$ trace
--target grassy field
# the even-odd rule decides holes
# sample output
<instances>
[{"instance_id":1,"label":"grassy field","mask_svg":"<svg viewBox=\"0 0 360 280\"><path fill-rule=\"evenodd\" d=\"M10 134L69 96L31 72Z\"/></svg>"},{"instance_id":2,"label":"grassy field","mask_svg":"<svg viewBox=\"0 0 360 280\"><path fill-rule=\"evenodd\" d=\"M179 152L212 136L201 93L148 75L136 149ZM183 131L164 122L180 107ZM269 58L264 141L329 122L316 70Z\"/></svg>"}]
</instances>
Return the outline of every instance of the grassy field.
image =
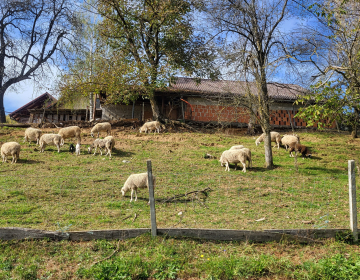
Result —
<instances>
[{"instance_id":1,"label":"grassy field","mask_svg":"<svg viewBox=\"0 0 360 280\"><path fill-rule=\"evenodd\" d=\"M86 147L93 141L88 130L82 130L82 154L78 157L68 152L69 140L58 154L55 146L48 146L44 153L40 153L35 144L28 145L22 142L24 129L4 128L0 130L0 142L17 141L23 145L18 164L5 163L1 165L0 182L0 227L24 227L48 230L84 230L150 227L149 216L148 195L146 190L139 191L137 203L130 203L130 192L122 198L120 190L127 177L132 173L146 172L146 160L152 159L153 174L158 177L155 192L158 227L178 227L244 229L248 230L306 228L348 228L347 159L359 159L358 139L352 140L349 135L332 133L298 133L302 143L311 147L313 159L297 159L297 169L293 160L283 148L273 150L275 169L269 171L264 168L264 150L263 145L256 147L254 137L243 135L226 135L219 133L205 133L171 132L153 135L139 134L134 131L117 128L112 132L117 141L112 159L99 155L93 156L86 153ZM232 167L230 172L225 172L216 159L205 159L203 154L210 153L218 158L223 151L236 144L242 144L251 149L253 158L253 167L245 173ZM213 190L206 197L187 196L174 201L164 202L168 197L196 190L202 190L209 187ZM57 132L51 129L43 129L47 132Z\"/></svg>"},{"instance_id":2,"label":"grassy field","mask_svg":"<svg viewBox=\"0 0 360 280\"><path fill-rule=\"evenodd\" d=\"M0 227L22 227L62 231L150 227L147 191L141 190L137 203L130 203L129 194L122 198L120 189L130 173L146 172L146 160L151 158L154 175L158 177L155 191L158 227L228 228L233 229L348 228L347 159L359 159L359 139L352 140L348 135L335 133L299 132L301 142L312 149L313 159L298 159L297 169L285 149L273 149L275 169L269 171L264 168L264 149L262 145L255 147L255 138L244 135L225 135L217 132L207 133L170 132L153 135L138 134L134 131L115 128L113 133L117 141L112 160L99 155L93 156L85 153L86 146L92 142L89 131L83 130L82 153L79 158L67 152L69 140L59 155L55 147L47 147L44 154L40 154L36 145L22 143L24 129L0 128L0 142L17 141L23 145L18 164L1 164L0 181ZM184 239L151 238L148 234L134 239L123 241L64 242L38 241L0 241L0 279L199 279L360 279L359 247L332 240L309 245L286 243L255 244L234 242L207 242ZM240 170L225 172L216 159L204 159L205 152L219 157L222 151L235 144L242 144L251 149L253 156L253 167L245 173ZM207 197L186 197L170 202L163 202L167 197L207 188L212 188ZM57 130L45 129L48 133Z\"/></svg>"},{"instance_id":3,"label":"grassy field","mask_svg":"<svg viewBox=\"0 0 360 280\"><path fill-rule=\"evenodd\" d=\"M152 238L147 234L136 238L123 241L110 241L100 240L89 242L54 242L46 240L36 241L0 241L0 279L34 280L39 279L57 280L82 279L106 279L110 280L124 279L128 280L137 279L177 279L188 280L211 279L223 280L232 279L320 279L360 279L360 253L358 245L352 245L328 240L323 243L306 245L291 243L277 243L255 244L243 242L211 242L183 239L174 239Z\"/></svg>"}]
</instances>

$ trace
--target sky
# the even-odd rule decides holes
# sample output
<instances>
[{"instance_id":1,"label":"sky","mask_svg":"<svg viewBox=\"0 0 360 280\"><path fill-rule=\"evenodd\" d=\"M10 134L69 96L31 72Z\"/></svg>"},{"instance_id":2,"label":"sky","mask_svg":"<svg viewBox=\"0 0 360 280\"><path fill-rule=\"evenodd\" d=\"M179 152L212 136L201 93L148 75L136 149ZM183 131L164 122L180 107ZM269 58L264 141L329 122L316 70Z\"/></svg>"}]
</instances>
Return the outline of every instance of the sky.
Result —
<instances>
[{"instance_id":1,"label":"sky","mask_svg":"<svg viewBox=\"0 0 360 280\"><path fill-rule=\"evenodd\" d=\"M4 100L4 104L6 115L7 115L12 112L33 100L34 99L39 96L46 92L50 93L52 95L56 98L55 94L51 91L46 89L38 90L34 84L31 80L25 80L27 81L20 82L16 91L11 89L7 89L9 90L5 93Z\"/></svg>"}]
</instances>

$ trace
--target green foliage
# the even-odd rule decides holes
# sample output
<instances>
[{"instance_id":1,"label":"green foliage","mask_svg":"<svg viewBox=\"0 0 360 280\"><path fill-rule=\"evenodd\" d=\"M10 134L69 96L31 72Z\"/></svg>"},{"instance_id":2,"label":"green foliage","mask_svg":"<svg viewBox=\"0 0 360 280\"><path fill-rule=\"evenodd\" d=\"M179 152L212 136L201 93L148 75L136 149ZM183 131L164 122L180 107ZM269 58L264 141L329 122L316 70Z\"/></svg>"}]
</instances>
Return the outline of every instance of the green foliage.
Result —
<instances>
[{"instance_id":1,"label":"green foliage","mask_svg":"<svg viewBox=\"0 0 360 280\"><path fill-rule=\"evenodd\" d=\"M358 120L354 118L354 108L358 108L358 94L350 92L350 90L345 91L339 84L328 82L324 84L319 83L320 86L315 85L311 94L309 94L296 101L296 104L304 104L308 106L301 108L296 116L306 121L308 126L312 127L316 124L319 129L323 129L332 125L335 120L342 122L347 125L357 124Z\"/></svg>"},{"instance_id":2,"label":"green foliage","mask_svg":"<svg viewBox=\"0 0 360 280\"><path fill-rule=\"evenodd\" d=\"M194 31L190 21L191 4L186 0L159 1L119 1L111 0L109 1L99 1L97 8L98 13L104 18L94 26L96 31L95 36L96 42L94 51L76 60L73 65L69 66L70 70L68 75L63 76L62 81L59 86L63 99L74 99L78 95L89 95L89 93L106 93L106 102L110 104L127 103L136 100L141 94L145 98L152 98L153 92L166 86L174 75L182 71L190 74L194 73L198 76L205 76L209 70L212 74L216 73L212 64L213 57L212 53L203 47L203 38L194 35Z\"/></svg>"}]
</instances>

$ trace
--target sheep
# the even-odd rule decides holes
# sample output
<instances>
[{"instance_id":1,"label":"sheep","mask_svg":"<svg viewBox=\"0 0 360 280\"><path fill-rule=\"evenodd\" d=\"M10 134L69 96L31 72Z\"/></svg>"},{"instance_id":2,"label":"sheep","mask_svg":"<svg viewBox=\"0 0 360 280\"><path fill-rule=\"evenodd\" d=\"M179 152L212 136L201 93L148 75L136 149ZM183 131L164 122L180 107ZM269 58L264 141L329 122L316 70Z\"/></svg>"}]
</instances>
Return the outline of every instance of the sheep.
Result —
<instances>
[{"instance_id":1,"label":"sheep","mask_svg":"<svg viewBox=\"0 0 360 280\"><path fill-rule=\"evenodd\" d=\"M140 133L145 132L146 134L149 130L150 133L153 129L155 131L154 134L157 131L159 133L161 129L161 125L160 122L156 121L150 121L152 122L147 122L142 126L141 127L139 130Z\"/></svg>"},{"instance_id":2,"label":"sheep","mask_svg":"<svg viewBox=\"0 0 360 280\"><path fill-rule=\"evenodd\" d=\"M30 127L26 129L25 132L24 142L29 141L29 145L31 142L32 141L37 141L36 145L40 144L39 143L39 140L41 136L42 131L39 129L34 128Z\"/></svg>"},{"instance_id":3,"label":"sheep","mask_svg":"<svg viewBox=\"0 0 360 280\"><path fill-rule=\"evenodd\" d=\"M103 123L99 123L94 126L91 130L91 137L94 137L94 133L97 133L97 137L99 138L99 133L103 131L107 132L108 135L112 134L111 133L111 124L109 122L105 122Z\"/></svg>"},{"instance_id":4,"label":"sheep","mask_svg":"<svg viewBox=\"0 0 360 280\"><path fill-rule=\"evenodd\" d=\"M221 164L222 167L224 163L226 167L225 172L226 170L230 171L229 164L230 163L234 163L235 165L235 169L236 171L237 163L242 163L243 167L243 171L245 174L246 170L246 161L250 162L248 168L252 167L251 152L249 149L245 148L243 149L239 149L227 150L223 152L219 160Z\"/></svg>"},{"instance_id":5,"label":"sheep","mask_svg":"<svg viewBox=\"0 0 360 280\"><path fill-rule=\"evenodd\" d=\"M80 154L80 144L78 144L80 143L76 144L75 151L75 153L78 157Z\"/></svg>"},{"instance_id":6,"label":"sheep","mask_svg":"<svg viewBox=\"0 0 360 280\"><path fill-rule=\"evenodd\" d=\"M75 146L72 144L70 144L69 147L69 151L70 153L74 153L75 151Z\"/></svg>"},{"instance_id":7,"label":"sheep","mask_svg":"<svg viewBox=\"0 0 360 280\"><path fill-rule=\"evenodd\" d=\"M63 146L64 141L63 140L62 136L58 134L43 134L40 139L39 142L40 149L40 153L44 152L46 145L51 145L51 144L55 145L58 149L58 154L60 151L60 147Z\"/></svg>"},{"instance_id":8,"label":"sheep","mask_svg":"<svg viewBox=\"0 0 360 280\"><path fill-rule=\"evenodd\" d=\"M284 135L281 139L281 144L285 146L286 151L290 145L295 144L300 144L300 141L298 136L292 135Z\"/></svg>"},{"instance_id":9,"label":"sheep","mask_svg":"<svg viewBox=\"0 0 360 280\"><path fill-rule=\"evenodd\" d=\"M113 136L108 136L103 139L100 139L98 138L94 140L93 144L90 144L92 145L88 147L88 152L91 153L92 149L96 148L95 149L94 156L96 153L98 147L102 156L102 149L106 149L107 151L106 155L104 156L109 155L110 159L111 157L111 152L113 148L115 145L115 140Z\"/></svg>"},{"instance_id":10,"label":"sheep","mask_svg":"<svg viewBox=\"0 0 360 280\"><path fill-rule=\"evenodd\" d=\"M93 143L88 147L88 154L89 152L90 154L95 147L95 151L93 155L97 154L96 153L97 148L99 148L101 154L102 156L102 151L103 147L105 150L105 146L107 141L104 139L96 138L98 139L95 139Z\"/></svg>"},{"instance_id":11,"label":"sheep","mask_svg":"<svg viewBox=\"0 0 360 280\"><path fill-rule=\"evenodd\" d=\"M127 191L131 190L131 198L130 202L134 201L133 200L133 194L135 191L135 201L137 201L137 189L149 187L148 180L148 174L147 172L145 173L135 174L131 174L128 178L124 184L124 185L121 190L122 194L123 197ZM157 177L153 176L153 185L155 188L155 184L156 178Z\"/></svg>"},{"instance_id":12,"label":"sheep","mask_svg":"<svg viewBox=\"0 0 360 280\"><path fill-rule=\"evenodd\" d=\"M81 144L81 131L80 127L76 126L71 126L69 127L61 128L58 133L62 138L62 144L63 146L64 142L65 139L74 137L77 138L77 143Z\"/></svg>"},{"instance_id":13,"label":"sheep","mask_svg":"<svg viewBox=\"0 0 360 280\"><path fill-rule=\"evenodd\" d=\"M115 138L112 136L108 136L103 139L107 141L105 145L105 146L108 152L107 153L105 156L109 154L109 158L111 158L111 152L115 145Z\"/></svg>"},{"instance_id":14,"label":"sheep","mask_svg":"<svg viewBox=\"0 0 360 280\"><path fill-rule=\"evenodd\" d=\"M309 150L306 146L296 143L291 143L289 147L290 158L295 156L291 153L295 151L296 156L298 151L299 152L302 154L303 160L306 157L311 157L311 154Z\"/></svg>"},{"instance_id":15,"label":"sheep","mask_svg":"<svg viewBox=\"0 0 360 280\"><path fill-rule=\"evenodd\" d=\"M281 136L280 133L276 132L270 132L271 140L271 142L276 142L277 144L278 150L280 145L281 140ZM257 146L262 142L264 141L266 134L264 133L260 135L261 136L257 138L255 142L256 146ZM277 145L273 146L276 147L276 146Z\"/></svg>"},{"instance_id":16,"label":"sheep","mask_svg":"<svg viewBox=\"0 0 360 280\"><path fill-rule=\"evenodd\" d=\"M7 162L7 156L11 155L12 156L12 160L11 164L16 163L19 158L21 147L19 143L15 142L5 142L1 147L1 152L2 162Z\"/></svg>"}]
</instances>

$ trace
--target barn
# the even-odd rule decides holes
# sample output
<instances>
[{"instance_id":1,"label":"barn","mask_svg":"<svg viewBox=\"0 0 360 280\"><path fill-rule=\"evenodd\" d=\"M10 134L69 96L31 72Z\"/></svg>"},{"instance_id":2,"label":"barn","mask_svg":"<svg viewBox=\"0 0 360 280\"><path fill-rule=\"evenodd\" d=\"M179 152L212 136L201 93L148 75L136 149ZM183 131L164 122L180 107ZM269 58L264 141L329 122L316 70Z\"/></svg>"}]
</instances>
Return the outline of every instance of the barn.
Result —
<instances>
[{"instance_id":1,"label":"barn","mask_svg":"<svg viewBox=\"0 0 360 280\"><path fill-rule=\"evenodd\" d=\"M241 97L243 98L247 89L256 92L255 85L244 82L220 80L216 81L205 79L197 80L192 78L178 77L169 87L155 92L155 96L161 112L165 117L174 120L180 120L202 122L209 122L229 124L239 127L245 127L249 124L250 116L249 112L241 103ZM268 85L270 101L270 120L273 127L295 128L306 127L306 122L300 119L295 117L298 111L301 106L293 104L297 99L307 93L301 86L286 84L272 83ZM140 98L131 105L102 105L102 115L103 119L130 118L138 118L141 120L152 119L152 113L149 100Z\"/></svg>"}]
</instances>

